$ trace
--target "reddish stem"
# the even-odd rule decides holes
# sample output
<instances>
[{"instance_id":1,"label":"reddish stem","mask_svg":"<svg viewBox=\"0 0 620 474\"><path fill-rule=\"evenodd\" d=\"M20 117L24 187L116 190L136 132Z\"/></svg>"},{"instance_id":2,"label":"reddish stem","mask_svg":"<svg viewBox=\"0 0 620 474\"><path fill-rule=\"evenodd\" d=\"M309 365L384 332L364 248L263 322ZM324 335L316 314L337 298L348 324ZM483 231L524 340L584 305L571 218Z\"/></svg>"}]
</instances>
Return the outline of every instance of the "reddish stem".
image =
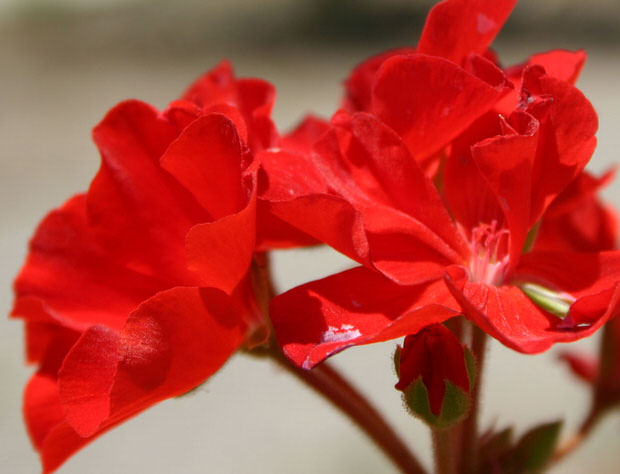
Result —
<instances>
[{"instance_id":1,"label":"reddish stem","mask_svg":"<svg viewBox=\"0 0 620 474\"><path fill-rule=\"evenodd\" d=\"M324 397L345 414L365 432L394 464L404 473L417 474L422 474L426 472L412 453L374 407L345 379L333 368L326 363L321 364L310 371L303 370L293 365L280 354L272 353L276 360L288 371Z\"/></svg>"},{"instance_id":2,"label":"reddish stem","mask_svg":"<svg viewBox=\"0 0 620 474\"><path fill-rule=\"evenodd\" d=\"M403 473L414 474L422 474L426 473L416 458L374 407L342 376L333 368L326 363L321 364L310 371L301 369L287 360L273 337L268 346L257 347L247 353L251 355L268 356L298 379L321 395L347 416L364 431L367 435ZM251 272L254 290L260 310L266 315L268 311L269 304L275 293L271 277L268 255L264 253L256 253L253 260Z\"/></svg>"},{"instance_id":3,"label":"reddish stem","mask_svg":"<svg viewBox=\"0 0 620 474\"><path fill-rule=\"evenodd\" d=\"M435 470L436 474L457 474L457 465L455 437L456 432L453 428L443 429L434 428L432 431L433 446L435 463Z\"/></svg>"},{"instance_id":4,"label":"reddish stem","mask_svg":"<svg viewBox=\"0 0 620 474\"><path fill-rule=\"evenodd\" d=\"M558 447L553 455L552 462L554 464L559 462L578 448L591 432L600 418L600 411L592 409L588 414L577 431L573 436L560 446Z\"/></svg>"},{"instance_id":5,"label":"reddish stem","mask_svg":"<svg viewBox=\"0 0 620 474\"><path fill-rule=\"evenodd\" d=\"M486 333L476 326L472 324L472 338L471 349L476 361L476 374L475 383L471 391L472 403L470 413L461 426L461 434L460 461L459 465L462 473L469 474L473 474L477 472L478 458L478 422L480 402L480 396L482 380L482 374L484 366L487 336Z\"/></svg>"},{"instance_id":6,"label":"reddish stem","mask_svg":"<svg viewBox=\"0 0 620 474\"><path fill-rule=\"evenodd\" d=\"M589 411L580 426L577 432L568 440L557 448L553 456L553 463L559 462L578 448L591 433L600 420L615 402L617 398L616 389L609 390L607 385L609 380L614 380L617 375L617 359L620 352L619 341L611 325L612 323L607 323L602 332L602 337L599 348L599 370L597 382L593 386L592 400Z\"/></svg>"}]
</instances>

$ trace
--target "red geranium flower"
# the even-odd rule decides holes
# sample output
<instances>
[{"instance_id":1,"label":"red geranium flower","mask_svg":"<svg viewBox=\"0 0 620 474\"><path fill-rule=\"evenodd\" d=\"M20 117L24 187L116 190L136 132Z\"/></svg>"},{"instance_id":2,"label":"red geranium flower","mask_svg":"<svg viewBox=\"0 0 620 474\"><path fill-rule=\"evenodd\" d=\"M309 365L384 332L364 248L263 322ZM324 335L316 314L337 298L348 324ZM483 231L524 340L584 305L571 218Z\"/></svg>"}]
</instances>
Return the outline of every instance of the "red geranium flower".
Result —
<instances>
[{"instance_id":1,"label":"red geranium flower","mask_svg":"<svg viewBox=\"0 0 620 474\"><path fill-rule=\"evenodd\" d=\"M102 164L87 193L76 196L43 219L31 242L29 256L15 283L16 299L12 315L25 319L28 361L40 366L26 388L24 412L31 438L41 456L44 472L53 471L74 452L100 434L158 401L185 393L211 376L241 344L252 345L264 340L269 330L253 289L251 268L257 248L269 248L270 240L257 235L257 182L258 164L252 153L277 145L280 140L269 117L275 94L271 85L258 79L235 79L229 64L223 63L195 83L182 98L161 112L142 102L126 101L114 108L92 132L101 154ZM293 246L302 234L281 223L278 242Z\"/></svg>"},{"instance_id":2,"label":"red geranium flower","mask_svg":"<svg viewBox=\"0 0 620 474\"><path fill-rule=\"evenodd\" d=\"M391 125L392 130L375 117L364 113L339 113L334 117L331 130L318 141L304 174L312 177L314 189L322 189L323 196L311 193L309 185L291 190L295 198L284 201L285 191L274 186L268 195L281 200L274 210L279 216L357 260L365 266L292 290L272 302L272 319L281 345L292 360L308 369L328 356L351 345L370 343L414 333L430 323L439 322L461 312L502 343L525 353L540 352L556 342L571 341L592 333L617 311L620 281L620 252L576 253L575 252L535 251L521 254L529 248L528 236L554 199L579 175L593 152L598 118L587 99L569 82L546 73L541 66L524 67L518 108L507 118L491 110L503 98L503 73L480 57L469 65L494 80L496 87L482 86L478 78L451 63L423 55L394 56L381 66L372 92L376 95L383 83L393 106L385 107L385 116L378 115ZM438 176L441 195L418 164L420 156L444 149L443 172ZM449 67L451 83L442 82ZM404 120L386 121L390 113ZM300 216L317 215L310 223ZM445 119L434 120L447 110Z\"/></svg>"}]
</instances>

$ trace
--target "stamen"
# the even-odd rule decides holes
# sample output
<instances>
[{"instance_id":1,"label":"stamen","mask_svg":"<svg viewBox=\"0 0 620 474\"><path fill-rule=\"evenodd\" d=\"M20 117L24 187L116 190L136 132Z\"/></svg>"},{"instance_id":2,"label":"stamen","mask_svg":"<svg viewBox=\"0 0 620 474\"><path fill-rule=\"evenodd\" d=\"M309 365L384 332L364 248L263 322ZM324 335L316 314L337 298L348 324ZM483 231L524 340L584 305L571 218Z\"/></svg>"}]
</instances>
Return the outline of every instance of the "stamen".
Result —
<instances>
[{"instance_id":1,"label":"stamen","mask_svg":"<svg viewBox=\"0 0 620 474\"><path fill-rule=\"evenodd\" d=\"M497 221L493 220L490 224L482 224L473 229L471 233L471 248L472 258L470 264L470 270L471 280L485 283L497 286L501 285L508 262L508 258L509 240L510 236L509 231L505 228L498 229Z\"/></svg>"}]
</instances>

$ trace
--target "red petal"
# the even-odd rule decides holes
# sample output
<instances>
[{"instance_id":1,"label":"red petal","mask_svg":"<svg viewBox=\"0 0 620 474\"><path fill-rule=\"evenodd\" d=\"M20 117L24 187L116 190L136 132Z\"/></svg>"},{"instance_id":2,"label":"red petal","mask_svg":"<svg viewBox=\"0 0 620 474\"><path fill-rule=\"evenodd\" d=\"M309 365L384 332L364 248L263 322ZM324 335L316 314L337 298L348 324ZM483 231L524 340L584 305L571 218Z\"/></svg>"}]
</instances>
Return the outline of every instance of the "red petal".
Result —
<instances>
[{"instance_id":1,"label":"red petal","mask_svg":"<svg viewBox=\"0 0 620 474\"><path fill-rule=\"evenodd\" d=\"M299 366L309 369L330 356L350 346L383 341L415 333L432 322L440 322L458 314L457 306L441 280L417 286L399 286L377 273L362 267L358 267L296 288L275 298L272 302L270 312L278 340L286 355Z\"/></svg>"},{"instance_id":2,"label":"red petal","mask_svg":"<svg viewBox=\"0 0 620 474\"><path fill-rule=\"evenodd\" d=\"M311 194L323 193L327 194L329 189L326 179L309 152L302 154L285 150L270 150L257 154L257 159L261 164L262 173L259 172L260 198L269 202L282 201L288 201L300 196ZM305 179L298 179L301 175Z\"/></svg>"},{"instance_id":3,"label":"red petal","mask_svg":"<svg viewBox=\"0 0 620 474\"><path fill-rule=\"evenodd\" d=\"M236 81L231 63L228 61L222 61L214 68L198 78L187 90L182 96L182 100L190 101L202 107L206 107L213 104L226 103L231 103L236 94Z\"/></svg>"},{"instance_id":4,"label":"red petal","mask_svg":"<svg viewBox=\"0 0 620 474\"><path fill-rule=\"evenodd\" d=\"M581 204L590 201L595 200L597 192L611 183L615 178L616 170L613 168L600 177L596 177L584 170L579 176L567 186L561 194L554 200L552 204L547 210L544 217L546 219L566 214L574 210Z\"/></svg>"},{"instance_id":5,"label":"red petal","mask_svg":"<svg viewBox=\"0 0 620 474\"><path fill-rule=\"evenodd\" d=\"M230 294L248 271L256 247L256 185L252 184L252 193L249 203L238 213L228 215L210 223L198 224L191 229L187 236L186 243L188 269L194 273L196 283L202 286L218 288Z\"/></svg>"},{"instance_id":6,"label":"red petal","mask_svg":"<svg viewBox=\"0 0 620 474\"><path fill-rule=\"evenodd\" d=\"M507 69L506 73L515 87L515 89L506 95L495 108L499 112L509 115L517 107L522 81L522 75L525 68L529 65L538 65L543 67L548 76L573 84L575 83L585 63L586 57L585 51L581 50L575 51L557 50L553 50L548 52L533 55L524 63Z\"/></svg>"},{"instance_id":7,"label":"red petal","mask_svg":"<svg viewBox=\"0 0 620 474\"><path fill-rule=\"evenodd\" d=\"M501 134L500 119L496 113L491 112L482 116L458 137L452 143L445 165L443 189L451 212L464 231L468 232L476 227L481 223L489 223L495 220L503 227L503 215L495 195L482 175L472 156L472 145L483 140Z\"/></svg>"},{"instance_id":8,"label":"red petal","mask_svg":"<svg viewBox=\"0 0 620 474\"><path fill-rule=\"evenodd\" d=\"M247 200L242 187L242 168L244 156L240 139L233 122L225 116L217 114L210 114L199 118L189 125L169 147L161 158L161 166L175 177L184 187L190 191L200 205L215 219L237 212L246 204Z\"/></svg>"},{"instance_id":9,"label":"red petal","mask_svg":"<svg viewBox=\"0 0 620 474\"><path fill-rule=\"evenodd\" d=\"M290 152L305 154L311 153L314 143L329 129L329 122L312 115L307 115L295 129L283 137L281 143L281 148Z\"/></svg>"},{"instance_id":10,"label":"red petal","mask_svg":"<svg viewBox=\"0 0 620 474\"><path fill-rule=\"evenodd\" d=\"M577 298L598 293L614 286L620 281L620 251L608 251L596 253L557 252L532 252L523 255L513 278L522 281L530 281L541 284L550 288L566 292Z\"/></svg>"},{"instance_id":11,"label":"red petal","mask_svg":"<svg viewBox=\"0 0 620 474\"><path fill-rule=\"evenodd\" d=\"M26 386L24 394L24 416L33 445L40 450L44 443L46 436L63 417L64 415L58 394L56 382L53 377L40 374L35 374L31 378Z\"/></svg>"},{"instance_id":12,"label":"red petal","mask_svg":"<svg viewBox=\"0 0 620 474\"><path fill-rule=\"evenodd\" d=\"M424 283L441 277L446 266L455 262L429 247L424 241L416 237L422 232L419 226L412 226L408 229L396 227L384 229L384 232L368 232L368 237L372 266L397 283L404 285L411 285ZM389 214L389 208L385 208L383 214Z\"/></svg>"},{"instance_id":13,"label":"red petal","mask_svg":"<svg viewBox=\"0 0 620 474\"><path fill-rule=\"evenodd\" d=\"M615 170L611 170L600 178L596 178L585 172L581 173L551 204L544 216L537 234L534 250L544 250L590 252L595 252L615 249L618 238L618 217L614 208L603 204L596 198L596 193L599 189L608 184L615 174Z\"/></svg>"},{"instance_id":14,"label":"red petal","mask_svg":"<svg viewBox=\"0 0 620 474\"><path fill-rule=\"evenodd\" d=\"M261 158L269 179L267 189L261 196L269 200L272 212L282 219L316 238L325 242L359 262L371 266L368 257L368 240L371 239L371 253L374 264L392 278L405 285L436 278L442 273L443 264L461 261L468 251L464 242L449 216L434 186L419 168L398 136L392 131L368 114L359 113L352 116L342 112L334 118L334 126L316 143L314 155L308 156L297 156L283 152L262 154ZM429 267L434 266L434 274L428 274ZM305 176L304 180L294 179L301 174Z\"/></svg>"},{"instance_id":15,"label":"red petal","mask_svg":"<svg viewBox=\"0 0 620 474\"><path fill-rule=\"evenodd\" d=\"M35 374L30 380L24 392L24 415L26 424L33 443L40 455L44 474L55 471L67 458L90 441L89 439L80 438L75 432L64 420L64 411L60 401L57 384L55 378L39 374Z\"/></svg>"},{"instance_id":16,"label":"red petal","mask_svg":"<svg viewBox=\"0 0 620 474\"><path fill-rule=\"evenodd\" d=\"M179 131L147 104L129 100L111 110L105 118L93 131L93 137L101 152L102 160L101 168L92 183L88 195L88 209L89 223L96 227L97 234L111 257L136 270L159 277L164 276L180 282L186 277L184 261L184 239L189 229L194 223L206 220L206 214L187 191L172 177L160 167L159 160L165 150L177 135Z\"/></svg>"},{"instance_id":17,"label":"red petal","mask_svg":"<svg viewBox=\"0 0 620 474\"><path fill-rule=\"evenodd\" d=\"M161 159L161 165L189 190L214 221L196 225L187 233L186 248L189 270L193 272L197 284L219 288L230 294L248 270L256 242L256 176L243 177L243 168L248 165L235 125L227 117L217 114L209 114L198 119L188 126L170 146Z\"/></svg>"},{"instance_id":18,"label":"red petal","mask_svg":"<svg viewBox=\"0 0 620 474\"><path fill-rule=\"evenodd\" d=\"M328 124L309 117L293 132L283 139L281 150L270 150L258 154L257 158L261 165L259 176L260 199L259 204L259 247L263 249L289 247L316 243L317 236L344 252L356 259L364 258L368 251L361 248L353 249L348 243L342 242L347 238L340 234L340 229L349 234L352 230L346 230L347 222L354 223L355 228L361 228L360 217L346 204L334 197L320 198L312 198L308 195L330 194L330 187L312 155L311 149L315 141L326 132ZM330 232L328 223L318 216L327 206L334 209L328 213L337 219L338 232ZM361 239L365 240L362 229Z\"/></svg>"},{"instance_id":19,"label":"red petal","mask_svg":"<svg viewBox=\"0 0 620 474\"><path fill-rule=\"evenodd\" d=\"M479 326L483 330L509 347L523 353L537 353L547 350L553 343L561 341L568 333L557 329L560 318L550 315L538 307L519 289L513 286L504 286L500 287L490 286L483 283L466 283L459 289L456 285L452 285L448 278L448 283L452 290L455 298L459 301L466 316Z\"/></svg>"},{"instance_id":20,"label":"red petal","mask_svg":"<svg viewBox=\"0 0 620 474\"><path fill-rule=\"evenodd\" d=\"M589 384L594 384L597 379L599 371L598 362L595 357L588 357L582 354L577 354L565 351L559 354L560 359L568 364L574 375L575 375L583 381Z\"/></svg>"},{"instance_id":21,"label":"red petal","mask_svg":"<svg viewBox=\"0 0 620 474\"><path fill-rule=\"evenodd\" d=\"M464 130L476 119L492 108L495 103L505 92L505 88L498 84L489 84L452 63L443 59L422 55L395 56L385 62L377 74L373 92L372 111L401 136L416 159L420 160L440 150Z\"/></svg>"},{"instance_id":22,"label":"red petal","mask_svg":"<svg viewBox=\"0 0 620 474\"><path fill-rule=\"evenodd\" d=\"M82 436L92 436L109 426L131 417L159 401L186 393L216 372L240 345L244 332L244 326L236 303L218 290L191 288L175 288L155 295L132 313L119 336L95 327L86 332L67 356L59 376L60 395L69 421ZM116 352L118 356L115 362L113 356Z\"/></svg>"},{"instance_id":23,"label":"red petal","mask_svg":"<svg viewBox=\"0 0 620 474\"><path fill-rule=\"evenodd\" d=\"M49 376L56 377L66 354L80 337L81 333L57 324L51 324L28 321L26 323L26 334L28 354L30 358L29 362L35 362L39 364L38 372Z\"/></svg>"},{"instance_id":24,"label":"red petal","mask_svg":"<svg viewBox=\"0 0 620 474\"><path fill-rule=\"evenodd\" d=\"M466 315L485 331L506 345L520 352L529 353L543 352L556 342L570 342L590 335L619 311L620 287L620 252L607 252L599 254L541 253L537 252L524 255L515 273L514 282L534 282L555 290L568 293L578 300L571 305L569 313L565 320L548 313L535 304L516 286L508 285L497 287L479 283L466 283L460 287L447 279L447 283Z\"/></svg>"},{"instance_id":25,"label":"red petal","mask_svg":"<svg viewBox=\"0 0 620 474\"><path fill-rule=\"evenodd\" d=\"M523 123L525 130L520 134L498 136L476 144L471 149L472 156L477 167L489 187L494 193L498 203L504 214L510 231L510 262L517 262L529 230L534 224L530 216L532 184L529 179L533 169L538 141L537 133L538 129L538 122L524 113L520 116L512 118Z\"/></svg>"},{"instance_id":26,"label":"red petal","mask_svg":"<svg viewBox=\"0 0 620 474\"><path fill-rule=\"evenodd\" d=\"M423 172L410 154L406 146L394 132L369 114L358 113L348 117L341 115L335 118L334 122L352 135L346 151L349 171L359 167L359 177L355 181L368 194L371 201L376 201L378 196L385 196L379 201L385 201L391 206L403 211L426 226L456 252L467 256L466 244L457 230L435 186Z\"/></svg>"},{"instance_id":27,"label":"red petal","mask_svg":"<svg viewBox=\"0 0 620 474\"><path fill-rule=\"evenodd\" d=\"M256 251L265 251L275 249L283 249L315 245L319 243L316 239L289 224L272 214L269 202L263 201L257 201L257 219L259 224L257 226Z\"/></svg>"},{"instance_id":28,"label":"red petal","mask_svg":"<svg viewBox=\"0 0 620 474\"><path fill-rule=\"evenodd\" d=\"M278 134L270 118L271 110L275 100L275 88L267 82L259 79L236 79L231 64L227 61L223 61L219 65L196 80L183 95L181 99L196 103L201 106L205 112L223 112L221 108L223 104L236 108L240 111L247 126L248 136L247 142L251 149L257 151L276 145L278 141ZM240 130L246 129L241 126Z\"/></svg>"},{"instance_id":29,"label":"red petal","mask_svg":"<svg viewBox=\"0 0 620 474\"><path fill-rule=\"evenodd\" d=\"M241 109L247 118L249 133L249 139L248 144L252 150L257 151L277 146L279 138L276 128L270 117L275 100L276 94L275 88L266 81L259 79L240 79L238 82L239 94L241 105Z\"/></svg>"},{"instance_id":30,"label":"red petal","mask_svg":"<svg viewBox=\"0 0 620 474\"><path fill-rule=\"evenodd\" d=\"M429 13L418 46L418 53L440 56L458 63L471 53L481 54L486 51L510 14L517 0L444 0L433 7Z\"/></svg>"},{"instance_id":31,"label":"red petal","mask_svg":"<svg viewBox=\"0 0 620 474\"><path fill-rule=\"evenodd\" d=\"M58 373L60 393L63 405L71 408L66 411L66 420L81 437L89 437L96 432L102 420L108 417L109 411L109 404L108 400L119 360L120 344L120 338L119 333L102 325L96 325L87 330L69 352L62 367Z\"/></svg>"},{"instance_id":32,"label":"red petal","mask_svg":"<svg viewBox=\"0 0 620 474\"><path fill-rule=\"evenodd\" d=\"M555 197L580 173L590 158L596 145L595 133L598 127L598 119L592 105L579 90L567 83L544 74L542 70L536 67L529 67L524 74L523 93L527 103L527 111L540 121L539 142L536 161L531 181L538 184L533 188L531 216L533 221L537 220Z\"/></svg>"},{"instance_id":33,"label":"red petal","mask_svg":"<svg viewBox=\"0 0 620 474\"><path fill-rule=\"evenodd\" d=\"M258 173L258 178L260 198L257 204L258 221L257 232L257 250L267 250L275 248L286 248L310 245L317 243L316 239L287 223L272 213L271 201L287 201L298 195L327 191L323 178L310 159L310 151L315 139L323 133L323 129L327 124L309 116L294 132L283 138L282 145L286 150L271 150L257 154L257 161L261 163L261 168ZM304 176L303 180L297 177Z\"/></svg>"},{"instance_id":34,"label":"red petal","mask_svg":"<svg viewBox=\"0 0 620 474\"><path fill-rule=\"evenodd\" d=\"M553 51L535 54L530 57L528 64L542 66L548 76L573 84L575 83L585 63L587 56L584 50L573 51L561 50L551 50Z\"/></svg>"},{"instance_id":35,"label":"red petal","mask_svg":"<svg viewBox=\"0 0 620 474\"><path fill-rule=\"evenodd\" d=\"M566 214L549 218L545 215L537 234L534 251L562 251L595 252L616 249L618 240L618 216L614 207L603 205L593 198L583 202Z\"/></svg>"},{"instance_id":36,"label":"red petal","mask_svg":"<svg viewBox=\"0 0 620 474\"><path fill-rule=\"evenodd\" d=\"M340 197L324 194L314 194L295 198L291 201L271 202L271 210L274 215L318 240L326 243L338 251L361 263L370 265L368 242L361 214L348 202Z\"/></svg>"},{"instance_id":37,"label":"red petal","mask_svg":"<svg viewBox=\"0 0 620 474\"><path fill-rule=\"evenodd\" d=\"M24 410L27 425L34 444L41 455L44 473L54 471L72 454L109 429L161 400L185 393L217 371L240 344L244 333L240 309L236 302L217 290L190 288L176 288L158 294L139 307L131 316L120 334L102 326L95 326L87 331L66 356L57 385L55 378L39 374L35 375L26 388ZM78 435L71 425L84 437Z\"/></svg>"},{"instance_id":38,"label":"red petal","mask_svg":"<svg viewBox=\"0 0 620 474\"><path fill-rule=\"evenodd\" d=\"M415 54L415 48L408 47L404 47L383 52L364 61L355 67L345 82L346 94L345 98L343 102L343 107L350 112L359 111L369 111L371 106L372 89L377 71L386 60L394 56L400 55Z\"/></svg>"},{"instance_id":39,"label":"red petal","mask_svg":"<svg viewBox=\"0 0 620 474\"><path fill-rule=\"evenodd\" d=\"M80 331L91 325L100 323L112 327L120 328L128 315L139 303L164 287L164 283L129 270L117 264L110 258L110 254L96 242L86 221L85 199L82 194L71 199L60 209L53 211L43 220L31 241L29 255L15 283L16 301L12 314L29 319L58 324Z\"/></svg>"}]
</instances>

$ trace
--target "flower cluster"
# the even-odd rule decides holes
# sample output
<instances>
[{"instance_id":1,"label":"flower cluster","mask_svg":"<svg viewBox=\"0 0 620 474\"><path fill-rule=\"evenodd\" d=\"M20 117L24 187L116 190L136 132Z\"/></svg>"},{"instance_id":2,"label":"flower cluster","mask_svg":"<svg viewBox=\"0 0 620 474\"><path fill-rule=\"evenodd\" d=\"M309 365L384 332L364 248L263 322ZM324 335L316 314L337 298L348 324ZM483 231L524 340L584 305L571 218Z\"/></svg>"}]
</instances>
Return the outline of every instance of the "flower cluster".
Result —
<instances>
[{"instance_id":1,"label":"flower cluster","mask_svg":"<svg viewBox=\"0 0 620 474\"><path fill-rule=\"evenodd\" d=\"M585 61L585 53L560 50L534 55L522 64L504 68L489 47L517 0L443 0L431 10L417 45L380 54L355 67L348 79L342 105L329 121L309 116L291 133L280 135L270 117L276 90L260 79L236 79L229 64L224 62L198 80L162 112L139 101L122 102L94 128L93 137L101 155L101 166L86 193L74 197L44 218L31 241L29 255L15 283L16 299L12 314L25 320L28 361L38 366L25 391L25 418L45 472L52 471L90 440L159 401L186 393L215 373L236 350L263 349L276 341L291 362L307 370L348 347L404 337L397 388L408 393L418 381L424 388L432 415L439 416L449 383L468 397L474 382L463 346L463 319L518 352L536 353L592 334L620 312L620 252L615 250L616 214L595 196L612 175L596 178L584 171L596 145L597 117L592 105L574 84ZM325 243L357 262L359 266L274 296L269 281L265 254L268 250ZM618 399L617 361L602 382Z\"/></svg>"}]
</instances>

